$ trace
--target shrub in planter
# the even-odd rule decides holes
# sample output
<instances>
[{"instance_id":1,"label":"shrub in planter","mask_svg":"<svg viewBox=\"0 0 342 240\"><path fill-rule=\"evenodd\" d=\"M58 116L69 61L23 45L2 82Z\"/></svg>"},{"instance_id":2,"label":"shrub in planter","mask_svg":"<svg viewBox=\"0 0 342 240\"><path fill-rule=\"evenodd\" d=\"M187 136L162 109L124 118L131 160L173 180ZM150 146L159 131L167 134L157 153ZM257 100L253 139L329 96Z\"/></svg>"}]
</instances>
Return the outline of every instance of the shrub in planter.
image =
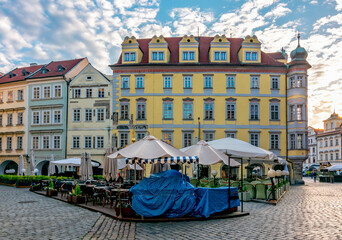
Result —
<instances>
[{"instance_id":1,"label":"shrub in planter","mask_svg":"<svg viewBox=\"0 0 342 240\"><path fill-rule=\"evenodd\" d=\"M243 196L243 201L246 202L250 201L251 200L250 193L246 191L247 192L241 192L237 193L239 194L239 199L241 200Z\"/></svg>"},{"instance_id":2,"label":"shrub in planter","mask_svg":"<svg viewBox=\"0 0 342 240\"><path fill-rule=\"evenodd\" d=\"M57 196L58 192L55 188L54 185L53 181L50 181L50 185L51 186L47 187L47 196Z\"/></svg>"},{"instance_id":3,"label":"shrub in planter","mask_svg":"<svg viewBox=\"0 0 342 240\"><path fill-rule=\"evenodd\" d=\"M82 193L79 185L78 184L74 187L76 188L72 190L72 203L78 204L85 203L85 198L86 197L82 196Z\"/></svg>"}]
</instances>

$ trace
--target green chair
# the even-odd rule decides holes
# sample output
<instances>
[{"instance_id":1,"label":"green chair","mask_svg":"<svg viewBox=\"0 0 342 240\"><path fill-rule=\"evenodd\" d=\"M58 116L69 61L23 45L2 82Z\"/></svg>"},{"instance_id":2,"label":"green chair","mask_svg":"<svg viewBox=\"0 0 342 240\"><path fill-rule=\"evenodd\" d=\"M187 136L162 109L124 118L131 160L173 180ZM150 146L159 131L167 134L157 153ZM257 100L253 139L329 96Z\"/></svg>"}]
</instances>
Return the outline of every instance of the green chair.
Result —
<instances>
[{"instance_id":1,"label":"green chair","mask_svg":"<svg viewBox=\"0 0 342 240\"><path fill-rule=\"evenodd\" d=\"M210 183L208 179L200 179L200 186L203 187L208 187Z\"/></svg>"},{"instance_id":2,"label":"green chair","mask_svg":"<svg viewBox=\"0 0 342 240\"><path fill-rule=\"evenodd\" d=\"M252 181L251 184L253 184L262 183L260 181Z\"/></svg>"},{"instance_id":3,"label":"green chair","mask_svg":"<svg viewBox=\"0 0 342 240\"><path fill-rule=\"evenodd\" d=\"M226 180L220 180L219 182L219 186L222 187L228 187L229 185L228 186L228 181Z\"/></svg>"},{"instance_id":4,"label":"green chair","mask_svg":"<svg viewBox=\"0 0 342 240\"><path fill-rule=\"evenodd\" d=\"M256 195L256 191L254 186L252 184L248 183L249 184L244 184L244 189L245 187L250 194L250 198L252 199L255 199Z\"/></svg>"},{"instance_id":5,"label":"green chair","mask_svg":"<svg viewBox=\"0 0 342 240\"><path fill-rule=\"evenodd\" d=\"M259 199L263 199L265 200L267 195L266 194L266 185L262 183L259 183L255 185L256 193L256 197L254 198Z\"/></svg>"},{"instance_id":6,"label":"green chair","mask_svg":"<svg viewBox=\"0 0 342 240\"><path fill-rule=\"evenodd\" d=\"M230 186L231 187L235 187L239 188L240 186L240 182L236 181L234 182L232 182Z\"/></svg>"}]
</instances>

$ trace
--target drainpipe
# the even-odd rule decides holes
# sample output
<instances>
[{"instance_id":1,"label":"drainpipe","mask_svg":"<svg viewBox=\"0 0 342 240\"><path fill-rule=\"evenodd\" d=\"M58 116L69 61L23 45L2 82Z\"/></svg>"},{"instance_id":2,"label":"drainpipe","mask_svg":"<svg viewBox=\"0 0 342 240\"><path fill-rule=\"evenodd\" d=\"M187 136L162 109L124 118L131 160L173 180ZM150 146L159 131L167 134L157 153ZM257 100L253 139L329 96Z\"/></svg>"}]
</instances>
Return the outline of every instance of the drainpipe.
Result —
<instances>
[{"instance_id":1,"label":"drainpipe","mask_svg":"<svg viewBox=\"0 0 342 240\"><path fill-rule=\"evenodd\" d=\"M68 115L69 99L69 88L71 80L70 78L69 81L64 77L66 76L63 76L64 79L67 85L67 93L66 97L67 95L66 108L66 123L65 132L66 130L65 137L65 159L67 159L67 155L68 147L67 149L68 143L68 119L69 113Z\"/></svg>"}]
</instances>

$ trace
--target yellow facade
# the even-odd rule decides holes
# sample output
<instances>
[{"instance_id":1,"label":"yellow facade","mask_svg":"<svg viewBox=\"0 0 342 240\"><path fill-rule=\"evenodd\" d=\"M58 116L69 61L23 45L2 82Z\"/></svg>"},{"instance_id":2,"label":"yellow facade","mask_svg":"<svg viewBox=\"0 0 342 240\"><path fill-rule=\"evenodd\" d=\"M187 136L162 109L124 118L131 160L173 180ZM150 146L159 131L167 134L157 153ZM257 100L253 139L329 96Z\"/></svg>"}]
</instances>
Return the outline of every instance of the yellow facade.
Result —
<instances>
[{"instance_id":1,"label":"yellow facade","mask_svg":"<svg viewBox=\"0 0 342 240\"><path fill-rule=\"evenodd\" d=\"M168 46L168 44L162 35L160 37L154 36L149 43L149 63L168 63L170 59L170 52ZM159 58L159 53L163 53L163 58ZM156 59L153 59L154 54L156 54Z\"/></svg>"},{"instance_id":2,"label":"yellow facade","mask_svg":"<svg viewBox=\"0 0 342 240\"><path fill-rule=\"evenodd\" d=\"M225 35L220 36L218 35L217 34L211 42L209 54L209 58L210 62L217 63L229 63L230 61L230 43L228 39L227 39ZM220 58L220 53L222 53L223 51L226 55L226 59L224 59ZM218 59L215 59L215 52L218 52L219 54L219 55Z\"/></svg>"},{"instance_id":3,"label":"yellow facade","mask_svg":"<svg viewBox=\"0 0 342 240\"><path fill-rule=\"evenodd\" d=\"M131 38L127 37L125 39L123 43L122 44L122 63L125 64L135 64L140 63L143 55L138 43L135 37L132 36ZM131 58L131 55L129 60L125 59L125 53L129 54L130 53L134 53L135 55L134 59Z\"/></svg>"},{"instance_id":4,"label":"yellow facade","mask_svg":"<svg viewBox=\"0 0 342 240\"><path fill-rule=\"evenodd\" d=\"M251 37L249 36L248 35L242 43L241 48L238 55L241 63L261 63L261 44L257 37L255 36ZM256 59L253 59L252 54L252 53L256 53ZM247 53L251 53L249 59L245 58L247 57Z\"/></svg>"}]
</instances>

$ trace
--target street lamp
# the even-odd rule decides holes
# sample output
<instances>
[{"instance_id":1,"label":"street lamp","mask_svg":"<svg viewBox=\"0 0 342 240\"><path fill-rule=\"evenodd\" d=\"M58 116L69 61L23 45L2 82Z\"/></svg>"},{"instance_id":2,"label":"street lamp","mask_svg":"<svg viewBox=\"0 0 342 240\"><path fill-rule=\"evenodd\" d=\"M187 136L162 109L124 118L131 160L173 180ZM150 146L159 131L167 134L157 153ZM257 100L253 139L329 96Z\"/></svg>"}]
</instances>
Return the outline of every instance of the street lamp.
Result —
<instances>
[{"instance_id":1,"label":"street lamp","mask_svg":"<svg viewBox=\"0 0 342 240\"><path fill-rule=\"evenodd\" d=\"M215 180L218 173L216 170L212 170L212 175L214 178L214 186L216 186Z\"/></svg>"},{"instance_id":2,"label":"street lamp","mask_svg":"<svg viewBox=\"0 0 342 240\"><path fill-rule=\"evenodd\" d=\"M200 133L201 129L200 121L200 117L198 117L198 142L201 141L201 137Z\"/></svg>"},{"instance_id":3,"label":"street lamp","mask_svg":"<svg viewBox=\"0 0 342 240\"><path fill-rule=\"evenodd\" d=\"M273 181L276 175L276 171L272 169L270 169L267 174L267 175L271 180L272 185L271 189L272 193L272 199L274 200L276 199L275 194L275 190L274 181Z\"/></svg>"}]
</instances>

